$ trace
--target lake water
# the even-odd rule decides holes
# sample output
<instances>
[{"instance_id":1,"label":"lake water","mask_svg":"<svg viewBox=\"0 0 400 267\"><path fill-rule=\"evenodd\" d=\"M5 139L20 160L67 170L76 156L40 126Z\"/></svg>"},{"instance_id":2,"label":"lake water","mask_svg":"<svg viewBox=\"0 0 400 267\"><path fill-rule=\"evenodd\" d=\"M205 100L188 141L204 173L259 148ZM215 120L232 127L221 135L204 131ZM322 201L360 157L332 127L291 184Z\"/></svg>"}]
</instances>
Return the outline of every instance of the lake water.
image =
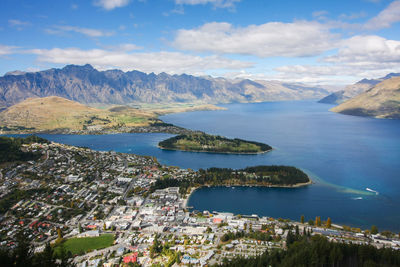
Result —
<instances>
[{"instance_id":1,"label":"lake water","mask_svg":"<svg viewBox=\"0 0 400 267\"><path fill-rule=\"evenodd\" d=\"M292 189L275 188L241 187L230 188L226 187L204 188L195 191L188 202L197 210L226 211L243 214L255 214L299 220L303 213L307 220L320 216L324 220L329 216L333 222L366 228L374 224L381 230L400 231L400 120L386 120L349 116L334 113L327 111L333 106L307 101L294 102L282 102L224 105L229 110L221 111L201 111L166 115L161 118L166 122L189 128L230 137L235 137L267 143L275 149L270 153L256 155L230 155L159 150L156 146L158 142L171 136L167 134L125 134L98 136L54 135L41 135L49 140L101 150L109 150L155 156L164 164L196 169L214 167L242 168L247 166L279 164L296 166L307 172L316 183L308 187ZM376 190L379 194L368 192L366 188Z\"/></svg>"}]
</instances>

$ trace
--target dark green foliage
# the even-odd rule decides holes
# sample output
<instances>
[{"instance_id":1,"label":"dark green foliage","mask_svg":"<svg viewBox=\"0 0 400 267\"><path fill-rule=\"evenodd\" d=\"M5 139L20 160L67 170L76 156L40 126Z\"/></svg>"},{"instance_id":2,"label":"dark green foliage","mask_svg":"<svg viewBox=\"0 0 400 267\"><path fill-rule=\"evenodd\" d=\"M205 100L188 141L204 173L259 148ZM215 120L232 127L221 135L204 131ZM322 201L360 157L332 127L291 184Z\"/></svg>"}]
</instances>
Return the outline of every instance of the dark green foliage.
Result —
<instances>
[{"instance_id":1,"label":"dark green foliage","mask_svg":"<svg viewBox=\"0 0 400 267\"><path fill-rule=\"evenodd\" d=\"M272 237L267 233L259 231L254 231L256 232L238 232L234 233L230 232L226 233L221 237L221 241L224 242L226 242L232 240L243 238L249 238L261 241L271 241L272 239Z\"/></svg>"},{"instance_id":2,"label":"dark green foliage","mask_svg":"<svg viewBox=\"0 0 400 267\"><path fill-rule=\"evenodd\" d=\"M0 136L0 163L18 161L23 161L36 160L40 158L42 154L38 153L28 152L23 152L21 149L22 144L39 143L48 143L48 141L42 138L33 135L25 138L19 138Z\"/></svg>"},{"instance_id":3,"label":"dark green foliage","mask_svg":"<svg viewBox=\"0 0 400 267\"><path fill-rule=\"evenodd\" d=\"M255 153L268 151L272 149L269 145L257 142L252 141L248 141L236 138L234 139L229 139L221 136L211 135L199 132L194 133L178 135L165 140L160 142L159 145L161 148L168 149L173 149L193 151L213 152L218 153Z\"/></svg>"},{"instance_id":4,"label":"dark green foliage","mask_svg":"<svg viewBox=\"0 0 400 267\"><path fill-rule=\"evenodd\" d=\"M335 266L339 267L344 266L383 266L389 267L400 266L400 251L396 251L389 248L378 249L370 245L361 245L338 243L328 241L325 237L319 236L308 237L292 234L290 243L286 251L281 251L275 250L270 253L266 252L260 256L248 259L240 258L236 258L230 261L225 261L220 266L228 267L233 266L280 266L284 267L301 266L319 266L324 267Z\"/></svg>"},{"instance_id":5,"label":"dark green foliage","mask_svg":"<svg viewBox=\"0 0 400 267\"><path fill-rule=\"evenodd\" d=\"M71 255L64 254L59 259L59 261L56 261L53 249L48 242L43 252L35 254L33 252L33 246L28 240L27 236L21 231L17 235L17 245L14 249L10 249L5 247L0 248L0 267L54 267L64 267L73 266L71 259Z\"/></svg>"},{"instance_id":6,"label":"dark green foliage","mask_svg":"<svg viewBox=\"0 0 400 267\"><path fill-rule=\"evenodd\" d=\"M180 187L180 193L186 193L189 188L194 186L209 185L214 185L214 186L230 184L240 184L247 185L245 184L268 185L293 185L299 183L304 183L309 182L308 176L303 172L295 167L285 166L256 166L254 167L249 167L244 169L236 170L225 168L211 168L206 170L200 169L199 171L199 175L193 179L179 179L166 178L157 180L151 187L150 192L153 192L157 189L163 189L169 187Z\"/></svg>"},{"instance_id":7,"label":"dark green foliage","mask_svg":"<svg viewBox=\"0 0 400 267\"><path fill-rule=\"evenodd\" d=\"M40 189L22 190L16 189L4 197L0 200L0 214L2 214L6 212L15 204L19 201L26 198L34 199L33 196L37 193L42 193L46 191L45 189Z\"/></svg>"}]
</instances>

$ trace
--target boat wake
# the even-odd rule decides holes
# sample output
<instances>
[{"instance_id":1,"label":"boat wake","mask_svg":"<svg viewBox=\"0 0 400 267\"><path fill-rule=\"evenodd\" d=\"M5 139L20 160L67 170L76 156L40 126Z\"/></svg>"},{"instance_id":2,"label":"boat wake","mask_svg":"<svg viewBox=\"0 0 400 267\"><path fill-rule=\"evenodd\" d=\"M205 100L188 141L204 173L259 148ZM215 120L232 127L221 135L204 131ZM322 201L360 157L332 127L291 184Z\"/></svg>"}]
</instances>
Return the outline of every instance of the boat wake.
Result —
<instances>
[{"instance_id":1,"label":"boat wake","mask_svg":"<svg viewBox=\"0 0 400 267\"><path fill-rule=\"evenodd\" d=\"M355 200L362 200L364 198L360 197L355 197L351 199Z\"/></svg>"},{"instance_id":2,"label":"boat wake","mask_svg":"<svg viewBox=\"0 0 400 267\"><path fill-rule=\"evenodd\" d=\"M375 193L377 196L379 193L379 192L369 188L366 188L367 191Z\"/></svg>"}]
</instances>

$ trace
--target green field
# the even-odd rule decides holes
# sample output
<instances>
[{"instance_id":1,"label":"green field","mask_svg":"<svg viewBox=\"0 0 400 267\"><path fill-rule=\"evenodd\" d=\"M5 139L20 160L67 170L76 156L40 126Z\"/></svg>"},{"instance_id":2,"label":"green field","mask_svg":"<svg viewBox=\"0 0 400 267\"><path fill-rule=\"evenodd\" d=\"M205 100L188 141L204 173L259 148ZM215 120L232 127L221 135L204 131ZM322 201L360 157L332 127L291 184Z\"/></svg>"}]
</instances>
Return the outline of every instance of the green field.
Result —
<instances>
[{"instance_id":1,"label":"green field","mask_svg":"<svg viewBox=\"0 0 400 267\"><path fill-rule=\"evenodd\" d=\"M105 248L110 246L113 245L114 239L114 235L112 234L103 234L102 236L96 237L74 238L69 239L60 245L64 247L66 251L70 251L73 255L77 255L82 254L88 251L92 250ZM60 247L58 247L54 250L57 254L60 250Z\"/></svg>"}]
</instances>

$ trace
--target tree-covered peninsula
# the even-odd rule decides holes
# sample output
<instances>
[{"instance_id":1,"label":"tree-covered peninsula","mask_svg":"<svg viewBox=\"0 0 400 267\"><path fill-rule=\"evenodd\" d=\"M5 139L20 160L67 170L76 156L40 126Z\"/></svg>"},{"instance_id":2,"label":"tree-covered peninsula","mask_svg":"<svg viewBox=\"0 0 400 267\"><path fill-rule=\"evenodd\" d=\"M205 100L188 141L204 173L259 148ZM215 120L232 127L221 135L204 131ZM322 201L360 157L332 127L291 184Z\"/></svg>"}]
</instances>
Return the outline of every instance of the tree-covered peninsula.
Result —
<instances>
[{"instance_id":1,"label":"tree-covered peninsula","mask_svg":"<svg viewBox=\"0 0 400 267\"><path fill-rule=\"evenodd\" d=\"M191 132L193 133L184 134L175 136L160 142L159 147L163 149L176 150L199 152L222 153L245 154L254 154L266 152L270 151L272 147L266 144L261 143L252 141L248 141L236 138L232 139L226 138L221 136L211 135L201 132Z\"/></svg>"},{"instance_id":2,"label":"tree-covered peninsula","mask_svg":"<svg viewBox=\"0 0 400 267\"><path fill-rule=\"evenodd\" d=\"M206 170L201 169L198 171L198 175L191 179L180 179L166 178L157 180L152 186L151 191L158 189L163 189L169 187L179 187L182 194L186 193L191 187L210 186L256 186L279 187L293 187L310 184L311 181L307 174L295 167L289 166L279 166L274 165L270 166L260 166L248 167L244 169L235 170L227 168L210 168Z\"/></svg>"}]
</instances>

